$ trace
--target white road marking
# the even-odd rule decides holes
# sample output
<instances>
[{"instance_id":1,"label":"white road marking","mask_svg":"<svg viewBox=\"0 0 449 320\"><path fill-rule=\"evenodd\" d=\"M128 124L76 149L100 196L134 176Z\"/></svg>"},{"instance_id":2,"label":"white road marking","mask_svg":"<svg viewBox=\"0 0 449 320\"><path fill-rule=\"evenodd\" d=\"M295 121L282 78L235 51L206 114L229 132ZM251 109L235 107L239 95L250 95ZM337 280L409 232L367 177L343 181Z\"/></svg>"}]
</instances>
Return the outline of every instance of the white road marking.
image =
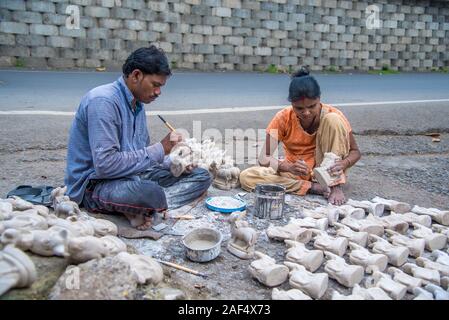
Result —
<instances>
[{"instance_id":1,"label":"white road marking","mask_svg":"<svg viewBox=\"0 0 449 320\"><path fill-rule=\"evenodd\" d=\"M237 107L221 108L199 109L173 110L146 111L146 116L165 115L186 115L197 114L220 113L233 113L252 112L283 109L288 106L287 104L280 106L270 106L248 107ZM336 103L329 103L329 104L337 107L346 106L374 106L383 105L406 104L426 103L449 102L449 99L434 99L432 100L414 100L392 101L366 102ZM62 116L75 116L75 111L64 111L26 110L20 110L14 111L0 111L0 115L39 115Z\"/></svg>"}]
</instances>

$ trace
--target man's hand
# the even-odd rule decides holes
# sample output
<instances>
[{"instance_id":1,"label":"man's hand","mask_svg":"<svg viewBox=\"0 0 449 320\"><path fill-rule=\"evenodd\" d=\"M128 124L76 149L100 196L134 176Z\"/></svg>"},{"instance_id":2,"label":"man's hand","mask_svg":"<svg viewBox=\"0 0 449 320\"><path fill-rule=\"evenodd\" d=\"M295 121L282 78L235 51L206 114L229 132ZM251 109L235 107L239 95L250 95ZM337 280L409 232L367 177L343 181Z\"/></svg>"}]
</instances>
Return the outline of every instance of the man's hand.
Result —
<instances>
[{"instance_id":1,"label":"man's hand","mask_svg":"<svg viewBox=\"0 0 449 320\"><path fill-rule=\"evenodd\" d=\"M193 164L189 165L185 168L184 174L190 174L194 169L198 167L197 165Z\"/></svg>"},{"instance_id":2,"label":"man's hand","mask_svg":"<svg viewBox=\"0 0 449 320\"><path fill-rule=\"evenodd\" d=\"M310 170L309 169L306 163L302 160L299 160L294 163L293 163L286 161L280 162L279 167L280 171L289 172L295 175L300 176L307 176Z\"/></svg>"},{"instance_id":3,"label":"man's hand","mask_svg":"<svg viewBox=\"0 0 449 320\"><path fill-rule=\"evenodd\" d=\"M332 176L338 176L342 174L346 169L349 165L348 160L344 159L345 160L339 160L335 161L334 165L331 166L328 170L329 174Z\"/></svg>"},{"instance_id":4,"label":"man's hand","mask_svg":"<svg viewBox=\"0 0 449 320\"><path fill-rule=\"evenodd\" d=\"M164 137L161 141L162 147L163 145L165 155L169 154L174 146L179 142L181 142L183 139L182 135L176 132L177 131L173 131L168 134L168 135Z\"/></svg>"}]
</instances>

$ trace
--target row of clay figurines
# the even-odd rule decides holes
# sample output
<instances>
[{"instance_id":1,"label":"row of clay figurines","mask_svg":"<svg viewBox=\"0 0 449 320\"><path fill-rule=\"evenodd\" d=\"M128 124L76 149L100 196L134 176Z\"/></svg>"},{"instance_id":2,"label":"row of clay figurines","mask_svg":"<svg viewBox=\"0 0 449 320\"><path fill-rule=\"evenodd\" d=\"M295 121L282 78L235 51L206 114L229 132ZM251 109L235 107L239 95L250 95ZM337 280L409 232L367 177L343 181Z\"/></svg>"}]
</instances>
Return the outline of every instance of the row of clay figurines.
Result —
<instances>
[{"instance_id":1,"label":"row of clay figurines","mask_svg":"<svg viewBox=\"0 0 449 320\"><path fill-rule=\"evenodd\" d=\"M252 262L249 268L250 273L259 281L269 287L277 286L284 283L290 274L290 285L303 291L314 299L321 298L327 288L328 277L332 278L345 287L353 287L361 282L365 272L373 274L374 281L370 285L379 287L389 293L395 285L400 289L401 294L391 294L392 299L402 299L405 293L404 286L411 292L416 288L428 284L440 286L447 288L449 280L449 265L442 264L449 262L449 256L441 251L433 251L432 256L437 260L435 261L422 257L417 258L417 265L410 263L404 263L402 270L391 266L388 270L391 276L381 273L387 268L388 257L382 254L372 254L366 249L356 244L348 243L353 250L349 253L349 261L353 264L348 264L342 257L327 251L307 249L303 243L285 239L288 248L284 265L276 264L275 260L265 254L256 251L256 255L259 259ZM327 259L324 267L325 273L314 273L324 262L324 255Z\"/></svg>"},{"instance_id":2,"label":"row of clay figurines","mask_svg":"<svg viewBox=\"0 0 449 320\"><path fill-rule=\"evenodd\" d=\"M226 152L216 147L215 143L209 139L206 140L201 143L197 142L195 138L190 138L176 145L170 153L171 162L170 169L171 173L175 176L180 176L188 166L193 165L208 170L214 177L213 185L220 189L228 190L239 186L239 181L240 169L234 165L233 159L229 156L224 155Z\"/></svg>"},{"instance_id":3,"label":"row of clay figurines","mask_svg":"<svg viewBox=\"0 0 449 320\"><path fill-rule=\"evenodd\" d=\"M442 251L434 251L432 255L437 256L437 262L421 257L427 242L424 238L411 239L393 230L385 229L392 244L376 235L363 231L354 231L344 225L334 222L339 227L337 234L341 237L332 237L322 231L327 228L327 218L315 219L321 216L308 217L304 219L292 219L291 223L283 227L270 227L267 231L268 236L273 239L284 240L290 247L287 253L287 260L298 264L311 273L319 268L323 261L323 251L328 250L327 255L337 262L327 263L325 269L330 272L337 281L343 285L352 287L361 281L365 270L376 268L380 271L384 271L388 263L397 266L405 265L409 254L416 257L418 266L408 263L404 268L411 274L426 281L440 284L440 272L443 276L442 282L447 282L448 268L443 262L447 260ZM238 213L233 213L230 218L232 235L228 247L230 252L244 259L248 259L254 256L254 246L258 235L250 228L246 222L240 222ZM273 259L259 253L260 259L253 262L250 267L251 274L260 281L269 286L277 285L277 281L285 280L288 271L284 266L275 264ZM347 265L343 259L336 258L343 256L348 245L352 249L349 260L356 265ZM314 246L319 250L307 250L304 244L310 241L315 234ZM370 253L365 247L369 241L374 253ZM261 266L267 267L262 273ZM345 270L339 274L337 270ZM340 264L340 268L335 267Z\"/></svg>"},{"instance_id":4,"label":"row of clay figurines","mask_svg":"<svg viewBox=\"0 0 449 320\"><path fill-rule=\"evenodd\" d=\"M22 251L29 251L40 256L56 256L67 257L72 264L78 264L94 259L121 254L126 254L127 247L125 243L117 237L117 226L108 220L96 219L79 210L77 204L69 200L67 196L64 196L65 188L57 188L51 193L56 214L50 214L48 207L33 204L17 197L0 200L0 241L5 247L0 256L0 277L9 281L2 281L0 288L0 295L14 287L28 286L35 280L36 276L33 261ZM129 261L134 261L132 267L136 272L136 276L147 281L161 281L162 277L162 269L158 263L149 257L136 255ZM65 220L56 215L69 215Z\"/></svg>"}]
</instances>

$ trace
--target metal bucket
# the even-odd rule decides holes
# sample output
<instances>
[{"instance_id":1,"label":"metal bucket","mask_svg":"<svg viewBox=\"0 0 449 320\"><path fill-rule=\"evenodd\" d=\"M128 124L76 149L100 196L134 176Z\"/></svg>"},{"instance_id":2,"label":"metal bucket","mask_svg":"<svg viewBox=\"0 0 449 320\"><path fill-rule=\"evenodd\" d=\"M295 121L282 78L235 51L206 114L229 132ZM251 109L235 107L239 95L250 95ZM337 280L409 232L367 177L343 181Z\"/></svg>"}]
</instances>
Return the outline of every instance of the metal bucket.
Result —
<instances>
[{"instance_id":1,"label":"metal bucket","mask_svg":"<svg viewBox=\"0 0 449 320\"><path fill-rule=\"evenodd\" d=\"M257 184L255 188L255 216L266 219L267 218L274 220L275 219L281 219L283 215L283 211L285 198L285 192L286 190L284 186L277 184Z\"/></svg>"},{"instance_id":2,"label":"metal bucket","mask_svg":"<svg viewBox=\"0 0 449 320\"><path fill-rule=\"evenodd\" d=\"M216 258L220 253L222 238L222 234L218 230L207 228L200 228L192 230L188 233L182 238L182 242L186 249L186 254L189 259L195 262L207 262L212 260Z\"/></svg>"}]
</instances>

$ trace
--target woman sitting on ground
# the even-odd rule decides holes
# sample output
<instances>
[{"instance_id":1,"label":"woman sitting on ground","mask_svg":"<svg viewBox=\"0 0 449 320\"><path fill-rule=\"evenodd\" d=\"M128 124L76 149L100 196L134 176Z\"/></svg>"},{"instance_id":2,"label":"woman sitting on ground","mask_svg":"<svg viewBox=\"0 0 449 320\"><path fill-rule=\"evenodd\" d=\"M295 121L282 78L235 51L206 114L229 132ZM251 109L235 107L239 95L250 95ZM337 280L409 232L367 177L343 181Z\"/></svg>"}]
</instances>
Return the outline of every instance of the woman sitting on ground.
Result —
<instances>
[{"instance_id":1,"label":"woman sitting on ground","mask_svg":"<svg viewBox=\"0 0 449 320\"><path fill-rule=\"evenodd\" d=\"M268 125L265 145L258 160L261 165L244 170L239 177L243 189L251 192L258 183L273 183L280 184L286 187L287 192L303 195L307 193L323 194L328 200L330 204L341 205L347 202L341 186L347 182L347 170L360 159L361 155L351 129L349 122L340 110L332 106L321 103L320 99L321 93L319 84L306 68L302 68L292 76L289 91L290 106L278 112ZM331 152L341 157L328 171L332 175L341 177L329 188L324 188L314 181L311 174L313 169L323 161L324 153ZM278 160L272 156L280 141L284 144L285 160Z\"/></svg>"}]
</instances>

